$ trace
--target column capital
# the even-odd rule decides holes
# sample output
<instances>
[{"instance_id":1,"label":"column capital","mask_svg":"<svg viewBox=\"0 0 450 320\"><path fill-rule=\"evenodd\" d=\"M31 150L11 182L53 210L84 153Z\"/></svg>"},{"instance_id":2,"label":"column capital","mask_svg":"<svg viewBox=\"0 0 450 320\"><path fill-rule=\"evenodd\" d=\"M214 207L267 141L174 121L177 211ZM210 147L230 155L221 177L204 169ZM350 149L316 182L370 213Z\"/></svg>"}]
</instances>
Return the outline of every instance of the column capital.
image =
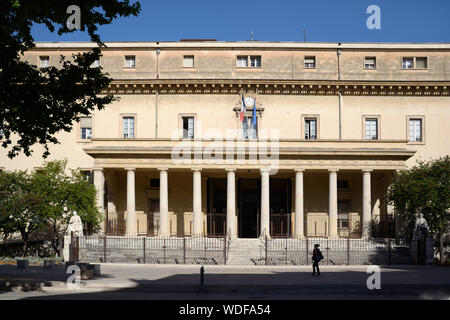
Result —
<instances>
[{"instance_id":1,"label":"column capital","mask_svg":"<svg viewBox=\"0 0 450 320\"><path fill-rule=\"evenodd\" d=\"M301 173L305 172L305 169L303 168L296 168L294 169L295 173Z\"/></svg>"},{"instance_id":2,"label":"column capital","mask_svg":"<svg viewBox=\"0 0 450 320\"><path fill-rule=\"evenodd\" d=\"M95 167L91 170L96 171L104 171L103 167Z\"/></svg>"},{"instance_id":3,"label":"column capital","mask_svg":"<svg viewBox=\"0 0 450 320\"><path fill-rule=\"evenodd\" d=\"M236 168L225 168L225 171L228 172L236 172Z\"/></svg>"},{"instance_id":4,"label":"column capital","mask_svg":"<svg viewBox=\"0 0 450 320\"><path fill-rule=\"evenodd\" d=\"M160 171L169 171L169 168L167 167L158 167L157 170Z\"/></svg>"},{"instance_id":5,"label":"column capital","mask_svg":"<svg viewBox=\"0 0 450 320\"><path fill-rule=\"evenodd\" d=\"M265 173L269 174L270 170L270 168L260 168L260 170L261 174L265 174Z\"/></svg>"},{"instance_id":6,"label":"column capital","mask_svg":"<svg viewBox=\"0 0 450 320\"><path fill-rule=\"evenodd\" d=\"M134 167L125 167L124 169L127 171L136 171L136 168Z\"/></svg>"},{"instance_id":7,"label":"column capital","mask_svg":"<svg viewBox=\"0 0 450 320\"><path fill-rule=\"evenodd\" d=\"M197 172L201 172L202 170L202 168L191 168L191 171L195 172L193 173Z\"/></svg>"},{"instance_id":8,"label":"column capital","mask_svg":"<svg viewBox=\"0 0 450 320\"><path fill-rule=\"evenodd\" d=\"M329 173L338 172L339 172L339 169L335 168L329 168L328 171Z\"/></svg>"},{"instance_id":9,"label":"column capital","mask_svg":"<svg viewBox=\"0 0 450 320\"><path fill-rule=\"evenodd\" d=\"M373 169L365 168L363 168L362 171L364 173L369 173L373 171Z\"/></svg>"}]
</instances>

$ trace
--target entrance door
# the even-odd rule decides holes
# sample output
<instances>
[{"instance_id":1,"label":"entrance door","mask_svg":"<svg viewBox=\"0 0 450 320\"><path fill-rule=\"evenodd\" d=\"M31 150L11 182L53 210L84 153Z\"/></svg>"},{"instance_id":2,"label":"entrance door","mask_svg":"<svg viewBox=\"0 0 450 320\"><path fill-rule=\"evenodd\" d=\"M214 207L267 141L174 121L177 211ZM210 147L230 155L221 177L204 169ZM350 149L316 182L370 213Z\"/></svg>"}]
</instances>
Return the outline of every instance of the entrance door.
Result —
<instances>
[{"instance_id":1,"label":"entrance door","mask_svg":"<svg viewBox=\"0 0 450 320\"><path fill-rule=\"evenodd\" d=\"M260 183L259 179L239 179L238 184L238 200L239 208L238 229L240 238L257 238L259 229L260 201Z\"/></svg>"},{"instance_id":2,"label":"entrance door","mask_svg":"<svg viewBox=\"0 0 450 320\"><path fill-rule=\"evenodd\" d=\"M227 183L226 179L222 178L209 178L207 181L207 206L208 210L207 215L207 235L210 237L223 237L226 233L226 217L227 195Z\"/></svg>"},{"instance_id":3,"label":"entrance door","mask_svg":"<svg viewBox=\"0 0 450 320\"><path fill-rule=\"evenodd\" d=\"M289 178L271 178L270 181L270 233L272 237L282 237L291 236L291 182Z\"/></svg>"}]
</instances>

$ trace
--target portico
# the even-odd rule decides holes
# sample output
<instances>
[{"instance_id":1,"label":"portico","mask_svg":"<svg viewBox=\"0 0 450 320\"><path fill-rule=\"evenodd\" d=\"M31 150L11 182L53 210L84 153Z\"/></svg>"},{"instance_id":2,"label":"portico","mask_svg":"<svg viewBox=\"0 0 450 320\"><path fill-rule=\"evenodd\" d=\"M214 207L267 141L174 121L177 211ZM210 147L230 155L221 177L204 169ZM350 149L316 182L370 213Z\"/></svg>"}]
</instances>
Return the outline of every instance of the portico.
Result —
<instances>
[{"instance_id":1,"label":"portico","mask_svg":"<svg viewBox=\"0 0 450 320\"><path fill-rule=\"evenodd\" d=\"M173 164L170 158L160 155L157 159L145 158L136 154L128 154L126 160L112 147L105 156L106 149L99 146L85 150L96 159L97 167L94 174L94 182L98 190L107 189L106 197L98 197L98 205L104 209L106 219L105 232L112 233L107 227L114 219L118 234L133 235L178 236L182 235L201 236L222 236L227 233L233 238L241 237L292 236L299 238L318 236L333 238L349 236L371 236L370 227L374 217L379 220L388 213L383 203L383 195L395 170L400 167L411 152L406 150L388 152L373 150L371 155L362 160L356 160L344 150L339 151L347 157L329 159L319 150L314 156L298 155L289 160L281 153L277 171L266 165L221 165L216 163L195 165ZM157 186L150 186L153 180L159 181ZM94 144L105 143L100 138ZM126 185L122 182L126 176Z\"/></svg>"}]
</instances>

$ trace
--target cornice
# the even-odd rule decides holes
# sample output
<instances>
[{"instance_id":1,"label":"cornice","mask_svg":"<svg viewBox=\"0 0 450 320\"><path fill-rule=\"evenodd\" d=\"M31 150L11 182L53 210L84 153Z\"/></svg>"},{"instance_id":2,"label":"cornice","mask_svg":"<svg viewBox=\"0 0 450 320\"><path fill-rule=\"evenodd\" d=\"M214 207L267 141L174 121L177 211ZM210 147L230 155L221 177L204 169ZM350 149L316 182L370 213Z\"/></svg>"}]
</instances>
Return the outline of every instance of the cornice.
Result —
<instances>
[{"instance_id":1,"label":"cornice","mask_svg":"<svg viewBox=\"0 0 450 320\"><path fill-rule=\"evenodd\" d=\"M247 93L257 93L263 95L319 95L332 96L340 94L358 96L450 96L450 81L358 81L316 80L246 80L214 79L208 80L194 79L141 80L125 79L123 80L113 80L107 89L101 90L102 94L124 95L131 94L135 95L142 94L146 95L161 94L239 94L243 91Z\"/></svg>"}]
</instances>

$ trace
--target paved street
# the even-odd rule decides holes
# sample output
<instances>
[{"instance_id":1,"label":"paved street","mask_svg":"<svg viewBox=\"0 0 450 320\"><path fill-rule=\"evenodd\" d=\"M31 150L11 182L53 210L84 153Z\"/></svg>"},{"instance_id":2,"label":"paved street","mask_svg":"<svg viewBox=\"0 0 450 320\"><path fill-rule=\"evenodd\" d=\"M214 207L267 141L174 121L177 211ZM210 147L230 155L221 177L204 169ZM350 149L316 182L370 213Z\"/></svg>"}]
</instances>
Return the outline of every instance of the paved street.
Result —
<instances>
[{"instance_id":1,"label":"paved street","mask_svg":"<svg viewBox=\"0 0 450 320\"><path fill-rule=\"evenodd\" d=\"M3 285L12 283L21 284L12 287L9 292L0 292L0 299L26 299L33 298L56 299L200 299L255 299L259 300L270 299L450 299L450 268L430 266L390 266L381 268L381 290L368 290L366 284L368 276L366 266L321 266L322 273L320 277L312 277L310 267L285 266L281 267L267 266L205 266L205 293L197 294L200 288L200 266L192 265L143 265L121 264L102 264L102 276L82 282L80 290L68 290L65 282L67 278L64 267L60 266L53 270L45 270L41 267L33 267L28 270L18 270L13 266L0 266L0 281ZM45 286L37 290L30 287L24 289L24 285L45 281Z\"/></svg>"}]
</instances>

